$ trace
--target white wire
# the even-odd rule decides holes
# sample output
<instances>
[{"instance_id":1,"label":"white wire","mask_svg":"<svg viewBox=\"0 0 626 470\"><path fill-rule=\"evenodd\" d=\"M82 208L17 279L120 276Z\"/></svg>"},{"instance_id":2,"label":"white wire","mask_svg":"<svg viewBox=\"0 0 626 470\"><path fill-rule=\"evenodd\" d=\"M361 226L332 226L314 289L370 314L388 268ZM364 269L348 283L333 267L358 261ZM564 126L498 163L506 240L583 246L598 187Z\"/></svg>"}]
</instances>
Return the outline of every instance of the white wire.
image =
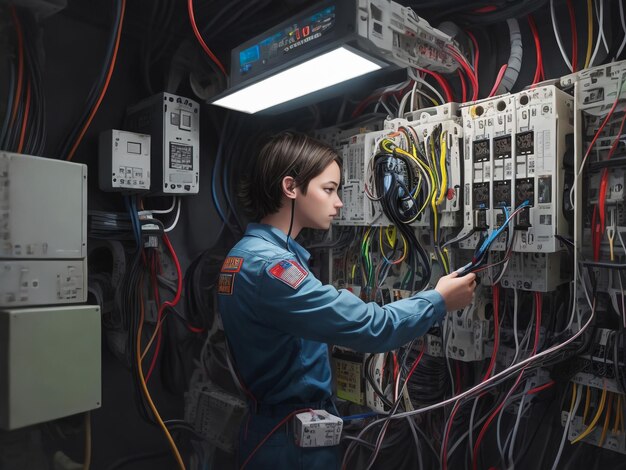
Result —
<instances>
[{"instance_id":1,"label":"white wire","mask_svg":"<svg viewBox=\"0 0 626 470\"><path fill-rule=\"evenodd\" d=\"M470 416L469 426L469 430L473 430L474 426L473 425L475 414L476 408L480 397L475 397ZM468 441L469 445L469 449L473 449L474 447L473 436L473 432L469 432Z\"/></svg>"},{"instance_id":2,"label":"white wire","mask_svg":"<svg viewBox=\"0 0 626 470\"><path fill-rule=\"evenodd\" d=\"M594 7L595 7L599 30L595 48L588 67L592 67L601 44L602 40L604 40L604 44L608 52L608 46L606 46L606 40L604 36L603 22L603 16L604 10L603 5L603 1L601 0L598 8L598 3L595 3ZM599 7L599 12L597 11Z\"/></svg>"},{"instance_id":3,"label":"white wire","mask_svg":"<svg viewBox=\"0 0 626 470\"><path fill-rule=\"evenodd\" d=\"M177 198L178 197L174 196L172 202L172 206L171 204L170 208L163 210L147 210L153 214L167 214L173 211L176 205Z\"/></svg>"},{"instance_id":4,"label":"white wire","mask_svg":"<svg viewBox=\"0 0 626 470\"><path fill-rule=\"evenodd\" d=\"M417 74L413 69L410 68L406 70L408 70L408 74L410 78L421 84L425 86L432 91L439 100L440 103L445 103L445 101L442 96L436 89Z\"/></svg>"},{"instance_id":5,"label":"white wire","mask_svg":"<svg viewBox=\"0 0 626 470\"><path fill-rule=\"evenodd\" d=\"M171 226L165 229L164 230L165 234L173 230L177 224L178 222L181 210L181 198L177 196L177 209L176 216Z\"/></svg>"},{"instance_id":6,"label":"white wire","mask_svg":"<svg viewBox=\"0 0 626 470\"><path fill-rule=\"evenodd\" d=\"M572 66L564 49L563 45L561 41L560 35L556 21L555 14L554 4L554 0L550 0L550 4L551 18L555 36L557 44L561 53L562 57L570 72L573 70Z\"/></svg>"},{"instance_id":7,"label":"white wire","mask_svg":"<svg viewBox=\"0 0 626 470\"><path fill-rule=\"evenodd\" d=\"M582 390L576 398L573 410L571 412L568 412L568 416L564 428L564 430L560 444L555 460L552 467L552 470L556 470L564 447L564 444L568 434L568 430L572 420L579 406L582 396Z\"/></svg>"},{"instance_id":8,"label":"white wire","mask_svg":"<svg viewBox=\"0 0 626 470\"><path fill-rule=\"evenodd\" d=\"M514 460L513 456L515 443L521 419L524 409L525 403L524 403L527 395L524 393L521 399L519 407L515 424L513 428L511 439L508 452L509 467L512 468L514 467Z\"/></svg>"},{"instance_id":9,"label":"white wire","mask_svg":"<svg viewBox=\"0 0 626 470\"><path fill-rule=\"evenodd\" d=\"M615 60L619 57L622 51L626 45L626 22L624 14L624 5L622 1L619 2L620 10L620 15L621 23L624 33L624 37L622 42L620 46L614 59Z\"/></svg>"}]
</instances>

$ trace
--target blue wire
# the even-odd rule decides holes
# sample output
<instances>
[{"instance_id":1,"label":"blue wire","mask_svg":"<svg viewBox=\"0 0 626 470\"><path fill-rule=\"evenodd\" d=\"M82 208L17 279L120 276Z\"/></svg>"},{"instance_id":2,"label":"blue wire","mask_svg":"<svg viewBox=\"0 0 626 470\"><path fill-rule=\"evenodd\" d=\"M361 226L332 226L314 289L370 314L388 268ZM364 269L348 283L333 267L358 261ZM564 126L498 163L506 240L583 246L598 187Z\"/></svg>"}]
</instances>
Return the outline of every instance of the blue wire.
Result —
<instances>
[{"instance_id":1,"label":"blue wire","mask_svg":"<svg viewBox=\"0 0 626 470\"><path fill-rule=\"evenodd\" d=\"M225 139L225 135L226 123L224 123L222 134L219 142L217 151L216 158L213 169L211 190L212 194L212 199L217 211L219 216L224 224L226 222L226 218L223 212L219 202L218 197L216 193L216 177L223 148L223 143Z\"/></svg>"},{"instance_id":2,"label":"blue wire","mask_svg":"<svg viewBox=\"0 0 626 470\"><path fill-rule=\"evenodd\" d=\"M474 257L475 259L479 259L488 249L495 239L497 239L500 235L506 228L510 222L513 215L510 215L502 225L498 229L493 231L485 240L481 246L477 251ZM514 212L529 205L529 201L526 200L516 208Z\"/></svg>"},{"instance_id":3,"label":"blue wire","mask_svg":"<svg viewBox=\"0 0 626 470\"><path fill-rule=\"evenodd\" d=\"M360 414L341 417L341 419L345 422L373 417L381 415L379 414L381 413L372 412L368 412L370 413L366 413Z\"/></svg>"}]
</instances>

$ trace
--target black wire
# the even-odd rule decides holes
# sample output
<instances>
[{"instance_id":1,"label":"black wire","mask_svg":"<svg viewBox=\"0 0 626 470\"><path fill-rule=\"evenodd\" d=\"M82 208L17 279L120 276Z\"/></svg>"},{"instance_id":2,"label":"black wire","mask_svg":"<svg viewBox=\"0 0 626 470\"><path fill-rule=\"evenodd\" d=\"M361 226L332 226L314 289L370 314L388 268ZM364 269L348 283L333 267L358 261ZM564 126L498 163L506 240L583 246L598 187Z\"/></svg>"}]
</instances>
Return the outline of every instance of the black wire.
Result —
<instances>
[{"instance_id":1,"label":"black wire","mask_svg":"<svg viewBox=\"0 0 626 470\"><path fill-rule=\"evenodd\" d=\"M149 452L137 454L121 458L116 461L107 468L107 470L118 470L129 465L129 464L144 460L150 460L159 458L167 456L170 453L167 451L157 451L153 452Z\"/></svg>"}]
</instances>

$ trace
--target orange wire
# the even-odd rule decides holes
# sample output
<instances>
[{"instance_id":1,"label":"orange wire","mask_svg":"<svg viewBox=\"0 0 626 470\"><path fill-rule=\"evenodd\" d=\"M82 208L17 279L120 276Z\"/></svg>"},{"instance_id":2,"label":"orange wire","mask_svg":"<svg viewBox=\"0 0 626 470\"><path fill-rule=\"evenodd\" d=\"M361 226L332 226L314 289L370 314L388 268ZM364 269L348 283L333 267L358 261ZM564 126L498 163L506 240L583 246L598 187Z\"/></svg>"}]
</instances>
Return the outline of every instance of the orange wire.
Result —
<instances>
[{"instance_id":1,"label":"orange wire","mask_svg":"<svg viewBox=\"0 0 626 470\"><path fill-rule=\"evenodd\" d=\"M224 67L217 57L213 53L208 47L201 35L201 34L197 27L194 14L193 7L193 0L188 0L188 12L191 25L194 33L198 41L204 50L207 54L220 69L227 78L228 75Z\"/></svg>"},{"instance_id":2,"label":"orange wire","mask_svg":"<svg viewBox=\"0 0 626 470\"><path fill-rule=\"evenodd\" d=\"M27 81L26 98L24 114L22 122L22 126L20 136L19 145L18 143L17 153L22 153L25 137L30 105L31 95L31 88L30 81Z\"/></svg>"},{"instance_id":3,"label":"orange wire","mask_svg":"<svg viewBox=\"0 0 626 470\"><path fill-rule=\"evenodd\" d=\"M119 24L112 58L105 82L95 106L91 110L88 120L84 125L78 137L72 147L66 159L71 161L75 153L92 121L107 91L115 66L121 35L124 18L125 14L126 0L122 0L122 4L120 20Z\"/></svg>"},{"instance_id":4,"label":"orange wire","mask_svg":"<svg viewBox=\"0 0 626 470\"><path fill-rule=\"evenodd\" d=\"M17 36L18 48L18 77L17 86L10 124L11 125L14 123L17 115L18 106L20 101L20 96L22 91L23 71L24 66L23 47L23 35L20 22L16 12L15 6L11 5L10 9Z\"/></svg>"}]
</instances>

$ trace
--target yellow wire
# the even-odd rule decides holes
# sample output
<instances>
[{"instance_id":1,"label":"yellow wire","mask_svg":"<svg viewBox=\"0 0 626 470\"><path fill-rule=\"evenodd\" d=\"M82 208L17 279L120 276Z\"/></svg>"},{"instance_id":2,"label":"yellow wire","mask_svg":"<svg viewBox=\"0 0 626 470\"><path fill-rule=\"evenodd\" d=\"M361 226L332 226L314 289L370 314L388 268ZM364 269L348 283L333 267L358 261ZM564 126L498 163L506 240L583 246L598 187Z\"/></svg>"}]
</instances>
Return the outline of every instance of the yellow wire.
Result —
<instances>
[{"instance_id":1,"label":"yellow wire","mask_svg":"<svg viewBox=\"0 0 626 470\"><path fill-rule=\"evenodd\" d=\"M158 411L152 400L145 381L142 368L141 357L141 336L144 317L144 312L143 295L140 289L140 319L137 333L136 350L135 352L137 361L138 373L142 389L146 399L148 402L153 414L164 433L180 469L187 470L181 456L176 445L173 440ZM142 279L139 285L143 285Z\"/></svg>"},{"instance_id":2,"label":"yellow wire","mask_svg":"<svg viewBox=\"0 0 626 470\"><path fill-rule=\"evenodd\" d=\"M593 39L593 15L592 0L587 0L588 20L588 36L586 56L584 68L588 68L589 66L592 53Z\"/></svg>"},{"instance_id":3,"label":"yellow wire","mask_svg":"<svg viewBox=\"0 0 626 470\"><path fill-rule=\"evenodd\" d=\"M437 200L437 205L440 205L444 200L446 194L447 186L447 173L446 169L447 147L447 132L445 131L441 133L440 141L441 153L440 162L440 166L442 177L440 192L439 196Z\"/></svg>"},{"instance_id":4,"label":"yellow wire","mask_svg":"<svg viewBox=\"0 0 626 470\"><path fill-rule=\"evenodd\" d=\"M590 395L591 395L589 386L588 385L586 389L586 393L585 406L583 416L583 425L586 425L587 417L588 412L590 403Z\"/></svg>"},{"instance_id":5,"label":"yellow wire","mask_svg":"<svg viewBox=\"0 0 626 470\"><path fill-rule=\"evenodd\" d=\"M612 410L613 395L612 392L609 396L609 398L607 410L605 415L605 419L602 431L601 437L599 442L599 446L602 447L604 443L607 433L609 426L610 419L610 415Z\"/></svg>"},{"instance_id":6,"label":"yellow wire","mask_svg":"<svg viewBox=\"0 0 626 470\"><path fill-rule=\"evenodd\" d=\"M605 405L607 392L606 385L603 390L597 412L592 421L585 431L573 440L572 439L571 444L575 444L588 436L595 428L599 420Z\"/></svg>"}]
</instances>

